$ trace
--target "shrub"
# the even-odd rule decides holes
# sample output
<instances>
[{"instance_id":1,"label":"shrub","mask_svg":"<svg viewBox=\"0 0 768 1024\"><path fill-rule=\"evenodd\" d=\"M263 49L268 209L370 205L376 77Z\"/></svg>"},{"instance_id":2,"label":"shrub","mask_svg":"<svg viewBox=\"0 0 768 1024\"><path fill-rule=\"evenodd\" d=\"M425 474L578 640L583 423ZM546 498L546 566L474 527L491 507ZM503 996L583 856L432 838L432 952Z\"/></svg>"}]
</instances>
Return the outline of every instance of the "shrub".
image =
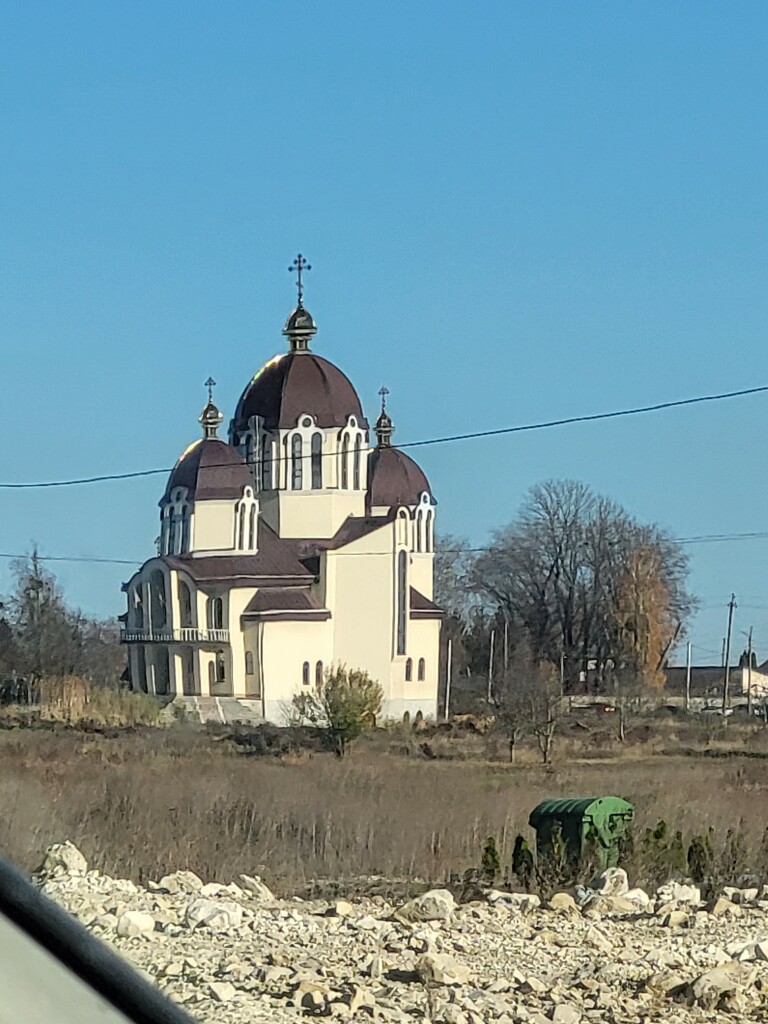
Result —
<instances>
[{"instance_id":1,"label":"shrub","mask_svg":"<svg viewBox=\"0 0 768 1024\"><path fill-rule=\"evenodd\" d=\"M382 707L383 693L381 686L363 671L358 669L348 669L343 664L328 670L324 680L316 693L302 693L294 696L292 703L300 717L327 734L338 756L343 756L349 743L358 737L365 729L373 726Z\"/></svg>"}]
</instances>

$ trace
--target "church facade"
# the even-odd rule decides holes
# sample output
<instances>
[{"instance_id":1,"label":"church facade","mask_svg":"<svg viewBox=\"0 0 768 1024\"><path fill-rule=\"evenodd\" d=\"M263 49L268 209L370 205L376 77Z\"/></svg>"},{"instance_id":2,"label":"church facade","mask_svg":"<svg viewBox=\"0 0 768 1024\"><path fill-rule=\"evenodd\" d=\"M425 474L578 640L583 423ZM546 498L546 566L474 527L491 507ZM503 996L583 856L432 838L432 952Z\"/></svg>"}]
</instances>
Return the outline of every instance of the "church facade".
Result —
<instances>
[{"instance_id":1,"label":"church facade","mask_svg":"<svg viewBox=\"0 0 768 1024\"><path fill-rule=\"evenodd\" d=\"M182 453L169 477L160 505L158 551L124 586L128 602L121 635L128 647L131 687L148 693L234 699L264 720L284 725L293 695L320 684L326 672L337 664L366 670L384 689L383 718L436 717L440 663L441 610L433 601L435 500L425 474L410 457L392 445L393 423L387 411L385 388L372 440L360 398L344 373L310 348L317 328L304 303L299 277L299 301L283 328L288 350L266 362L245 387L229 426L228 442L217 436L223 417L212 398L212 380L200 419L203 434Z\"/></svg>"}]
</instances>

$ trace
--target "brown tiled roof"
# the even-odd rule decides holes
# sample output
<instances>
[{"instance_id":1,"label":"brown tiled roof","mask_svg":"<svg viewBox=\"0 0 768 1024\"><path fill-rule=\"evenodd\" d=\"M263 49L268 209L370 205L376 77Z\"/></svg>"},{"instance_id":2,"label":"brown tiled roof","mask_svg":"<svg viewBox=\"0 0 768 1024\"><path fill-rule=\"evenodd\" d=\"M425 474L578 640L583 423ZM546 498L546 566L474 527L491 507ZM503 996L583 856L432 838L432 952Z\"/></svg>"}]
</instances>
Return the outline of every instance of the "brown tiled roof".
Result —
<instances>
[{"instance_id":1,"label":"brown tiled roof","mask_svg":"<svg viewBox=\"0 0 768 1024\"><path fill-rule=\"evenodd\" d=\"M343 372L327 360L310 352L289 352L273 358L261 368L248 385L240 398L233 421L233 430L238 431L246 428L250 417L257 415L263 418L267 429L295 427L300 416L305 413L314 416L320 428L344 426L351 414L365 430L368 426L356 390Z\"/></svg>"},{"instance_id":2,"label":"brown tiled roof","mask_svg":"<svg viewBox=\"0 0 768 1024\"><path fill-rule=\"evenodd\" d=\"M269 587L258 591L250 601L243 614L244 619L264 619L277 620L288 619L310 621L322 621L330 618L330 611L324 608L315 594L305 587Z\"/></svg>"},{"instance_id":3,"label":"brown tiled roof","mask_svg":"<svg viewBox=\"0 0 768 1024\"><path fill-rule=\"evenodd\" d=\"M430 486L424 473L414 460L399 449L385 445L376 448L369 454L368 471L368 490L367 503L369 508L379 506L393 507L402 506L411 506L417 504L420 496L424 492L431 494Z\"/></svg>"},{"instance_id":4,"label":"brown tiled roof","mask_svg":"<svg viewBox=\"0 0 768 1024\"><path fill-rule=\"evenodd\" d=\"M185 572L198 582L239 581L244 585L267 586L286 581L306 582L313 579L319 570L318 556L325 550L336 550L392 522L389 516L373 517L350 517L344 522L335 536L329 539L307 539L279 538L261 517L258 521L258 551L254 554L213 555L209 556L163 556L162 560L171 567Z\"/></svg>"},{"instance_id":5,"label":"brown tiled roof","mask_svg":"<svg viewBox=\"0 0 768 1024\"><path fill-rule=\"evenodd\" d=\"M303 542L290 539L280 539L261 517L258 521L258 551L254 554L219 555L205 556L164 556L163 560L173 568L185 571L196 581L239 580L259 586L259 581L292 578L301 581L311 580L315 575L303 562Z\"/></svg>"},{"instance_id":6,"label":"brown tiled roof","mask_svg":"<svg viewBox=\"0 0 768 1024\"><path fill-rule=\"evenodd\" d=\"M445 612L436 604L427 598L412 586L410 589L410 618L415 619L441 619L445 617Z\"/></svg>"},{"instance_id":7,"label":"brown tiled roof","mask_svg":"<svg viewBox=\"0 0 768 1024\"><path fill-rule=\"evenodd\" d=\"M199 500L212 499L238 499L246 486L253 486L251 475L244 461L237 450L219 438L202 438L188 447L177 462L169 477L164 497L160 502L161 506L175 488L180 487L186 488L190 498Z\"/></svg>"}]
</instances>

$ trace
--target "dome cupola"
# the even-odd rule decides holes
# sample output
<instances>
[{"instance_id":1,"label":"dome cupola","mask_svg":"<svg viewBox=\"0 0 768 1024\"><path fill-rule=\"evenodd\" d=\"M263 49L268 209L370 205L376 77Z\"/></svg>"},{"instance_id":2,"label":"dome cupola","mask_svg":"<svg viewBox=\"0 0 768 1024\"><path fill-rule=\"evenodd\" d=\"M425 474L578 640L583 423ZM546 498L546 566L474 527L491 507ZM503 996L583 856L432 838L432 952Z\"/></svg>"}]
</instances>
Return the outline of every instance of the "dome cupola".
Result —
<instances>
[{"instance_id":1,"label":"dome cupola","mask_svg":"<svg viewBox=\"0 0 768 1024\"><path fill-rule=\"evenodd\" d=\"M369 456L368 469L368 487L367 504L369 509L387 507L414 506L420 504L425 493L433 503L432 492L426 476L414 460L390 443L395 429L391 418L386 409L386 398L390 391L384 387L379 391L382 401L382 408L375 426L378 443Z\"/></svg>"}]
</instances>

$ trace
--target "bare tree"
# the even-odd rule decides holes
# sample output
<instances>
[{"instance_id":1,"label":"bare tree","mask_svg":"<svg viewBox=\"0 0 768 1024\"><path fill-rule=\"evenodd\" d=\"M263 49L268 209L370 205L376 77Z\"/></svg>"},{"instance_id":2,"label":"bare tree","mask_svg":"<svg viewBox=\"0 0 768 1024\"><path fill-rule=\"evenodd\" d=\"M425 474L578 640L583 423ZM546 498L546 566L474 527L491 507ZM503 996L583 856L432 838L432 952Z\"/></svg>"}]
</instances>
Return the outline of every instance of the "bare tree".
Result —
<instances>
[{"instance_id":1,"label":"bare tree","mask_svg":"<svg viewBox=\"0 0 768 1024\"><path fill-rule=\"evenodd\" d=\"M551 663L537 663L532 657L528 647L523 644L516 648L510 659L508 668L496 687L497 720L508 737L510 762L513 762L518 741L526 735L534 738L544 764L550 763L557 729L563 716L564 704L562 699L557 671Z\"/></svg>"}]
</instances>

